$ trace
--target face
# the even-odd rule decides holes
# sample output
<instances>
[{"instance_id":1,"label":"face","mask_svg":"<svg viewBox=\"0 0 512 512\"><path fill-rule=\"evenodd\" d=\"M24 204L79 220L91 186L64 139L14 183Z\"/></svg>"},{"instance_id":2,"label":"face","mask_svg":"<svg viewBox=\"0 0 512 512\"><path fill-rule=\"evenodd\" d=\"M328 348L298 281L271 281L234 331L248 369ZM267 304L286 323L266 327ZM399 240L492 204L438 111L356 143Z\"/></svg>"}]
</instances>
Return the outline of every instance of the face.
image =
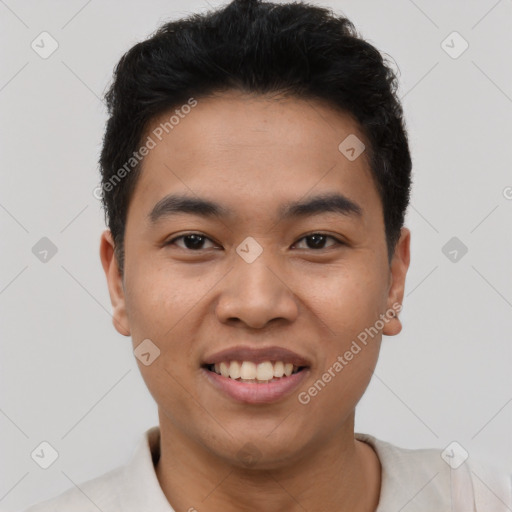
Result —
<instances>
[{"instance_id":1,"label":"face","mask_svg":"<svg viewBox=\"0 0 512 512\"><path fill-rule=\"evenodd\" d=\"M382 206L364 153L350 160L338 147L349 134L365 140L354 119L319 102L294 99L274 99L231 92L202 100L171 129L157 137L152 134L172 113L155 120L147 133L157 142L144 159L141 174L129 206L125 235L125 271L120 279L109 232L103 234L100 251L114 309L114 325L123 335L131 335L134 349L145 340L149 352L161 351L148 366L138 359L139 369L158 406L162 431L171 432L212 455L236 464L245 448L257 446L259 463L271 467L306 456L339 432L352 435L354 410L369 382L378 357L382 334L395 335L401 330L400 320L389 313L401 305L409 255L409 231L404 228L392 262L388 262ZM244 381L238 377L237 364L230 361L238 361ZM283 376L281 366L295 373Z\"/></svg>"}]
</instances>

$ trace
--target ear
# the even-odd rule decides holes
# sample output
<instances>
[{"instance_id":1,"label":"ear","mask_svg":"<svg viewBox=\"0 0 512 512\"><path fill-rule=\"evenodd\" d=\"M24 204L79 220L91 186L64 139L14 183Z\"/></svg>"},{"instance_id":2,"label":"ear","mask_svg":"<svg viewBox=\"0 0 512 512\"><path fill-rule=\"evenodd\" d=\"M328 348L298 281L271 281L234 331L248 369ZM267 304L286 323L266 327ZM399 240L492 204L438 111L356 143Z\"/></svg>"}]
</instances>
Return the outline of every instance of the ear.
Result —
<instances>
[{"instance_id":1,"label":"ear","mask_svg":"<svg viewBox=\"0 0 512 512\"><path fill-rule=\"evenodd\" d=\"M403 227L401 230L401 235L399 240L396 245L394 253L390 265L390 278L388 290L387 309L395 311L395 317L387 322L383 329L383 334L391 336L399 334L402 329L402 324L398 317L398 313L401 308L403 300L406 274L409 267L410 259L410 244L411 234L408 228ZM400 305L399 310L397 305Z\"/></svg>"},{"instance_id":2,"label":"ear","mask_svg":"<svg viewBox=\"0 0 512 512\"><path fill-rule=\"evenodd\" d=\"M102 234L100 244L100 257L107 281L113 312L112 317L114 326L119 333L125 336L129 336L130 332L128 318L126 313L126 309L123 279L120 274L117 259L114 252L115 246L110 230L105 230Z\"/></svg>"}]
</instances>

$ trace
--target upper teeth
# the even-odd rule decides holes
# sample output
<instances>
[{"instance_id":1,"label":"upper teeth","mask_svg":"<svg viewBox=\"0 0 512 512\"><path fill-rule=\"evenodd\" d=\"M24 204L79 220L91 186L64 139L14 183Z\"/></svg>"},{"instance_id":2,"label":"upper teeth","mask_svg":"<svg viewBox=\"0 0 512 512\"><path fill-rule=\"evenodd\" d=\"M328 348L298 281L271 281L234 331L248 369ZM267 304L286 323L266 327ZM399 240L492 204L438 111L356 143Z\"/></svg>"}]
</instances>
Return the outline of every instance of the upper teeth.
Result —
<instances>
[{"instance_id":1,"label":"upper teeth","mask_svg":"<svg viewBox=\"0 0 512 512\"><path fill-rule=\"evenodd\" d=\"M217 374L234 379L250 380L267 381L285 376L289 376L299 369L291 363L284 363L280 361L273 362L267 361L257 364L250 361L233 361L217 363L214 366L214 370Z\"/></svg>"}]
</instances>

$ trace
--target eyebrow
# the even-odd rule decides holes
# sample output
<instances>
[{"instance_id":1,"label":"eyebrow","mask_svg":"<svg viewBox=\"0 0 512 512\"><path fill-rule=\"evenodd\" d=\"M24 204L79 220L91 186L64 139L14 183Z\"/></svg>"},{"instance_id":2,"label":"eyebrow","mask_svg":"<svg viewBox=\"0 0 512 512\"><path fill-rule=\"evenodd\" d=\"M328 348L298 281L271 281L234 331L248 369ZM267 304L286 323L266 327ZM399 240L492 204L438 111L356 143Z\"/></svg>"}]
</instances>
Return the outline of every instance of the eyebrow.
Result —
<instances>
[{"instance_id":1,"label":"eyebrow","mask_svg":"<svg viewBox=\"0 0 512 512\"><path fill-rule=\"evenodd\" d=\"M231 210L220 204L210 200L183 195L170 194L159 200L148 215L149 220L151 224L156 224L159 220L181 214L190 214L208 218L223 218L234 217L235 213ZM337 193L320 195L306 200L285 203L279 208L278 215L280 220L311 216L326 213L336 213L345 216L360 217L364 214L362 207L344 195Z\"/></svg>"}]
</instances>

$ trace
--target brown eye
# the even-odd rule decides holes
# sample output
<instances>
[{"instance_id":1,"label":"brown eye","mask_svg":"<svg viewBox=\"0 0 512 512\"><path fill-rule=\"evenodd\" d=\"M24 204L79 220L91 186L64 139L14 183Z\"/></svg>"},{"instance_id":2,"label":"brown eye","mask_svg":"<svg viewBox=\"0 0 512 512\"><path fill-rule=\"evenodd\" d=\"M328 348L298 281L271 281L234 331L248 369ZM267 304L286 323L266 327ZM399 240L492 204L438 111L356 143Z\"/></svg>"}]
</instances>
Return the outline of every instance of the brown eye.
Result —
<instances>
[{"instance_id":1,"label":"brown eye","mask_svg":"<svg viewBox=\"0 0 512 512\"><path fill-rule=\"evenodd\" d=\"M190 233L175 238L166 243L165 245L171 245L175 244L184 249L195 251L205 249L204 244L207 240L211 242L211 240L205 236L200 234ZM179 240L183 240L183 245L175 243Z\"/></svg>"},{"instance_id":2,"label":"brown eye","mask_svg":"<svg viewBox=\"0 0 512 512\"><path fill-rule=\"evenodd\" d=\"M188 233L175 238L166 243L165 245L176 245L184 250L197 251L210 248L215 245L209 238L201 234L195 233ZM314 233L301 238L296 244L306 241L306 247L297 247L315 250L322 250L337 245L344 245L341 241L332 236L321 233ZM334 242L334 244L326 245L326 244L329 239ZM213 245L209 247L205 247L205 243L209 242Z\"/></svg>"},{"instance_id":3,"label":"brown eye","mask_svg":"<svg viewBox=\"0 0 512 512\"><path fill-rule=\"evenodd\" d=\"M326 249L325 244L328 239L334 240L335 244L334 245L343 243L332 236L320 233L315 233L310 235L306 236L299 240L299 242L306 240L307 247L305 248L317 250L320 249Z\"/></svg>"}]
</instances>

